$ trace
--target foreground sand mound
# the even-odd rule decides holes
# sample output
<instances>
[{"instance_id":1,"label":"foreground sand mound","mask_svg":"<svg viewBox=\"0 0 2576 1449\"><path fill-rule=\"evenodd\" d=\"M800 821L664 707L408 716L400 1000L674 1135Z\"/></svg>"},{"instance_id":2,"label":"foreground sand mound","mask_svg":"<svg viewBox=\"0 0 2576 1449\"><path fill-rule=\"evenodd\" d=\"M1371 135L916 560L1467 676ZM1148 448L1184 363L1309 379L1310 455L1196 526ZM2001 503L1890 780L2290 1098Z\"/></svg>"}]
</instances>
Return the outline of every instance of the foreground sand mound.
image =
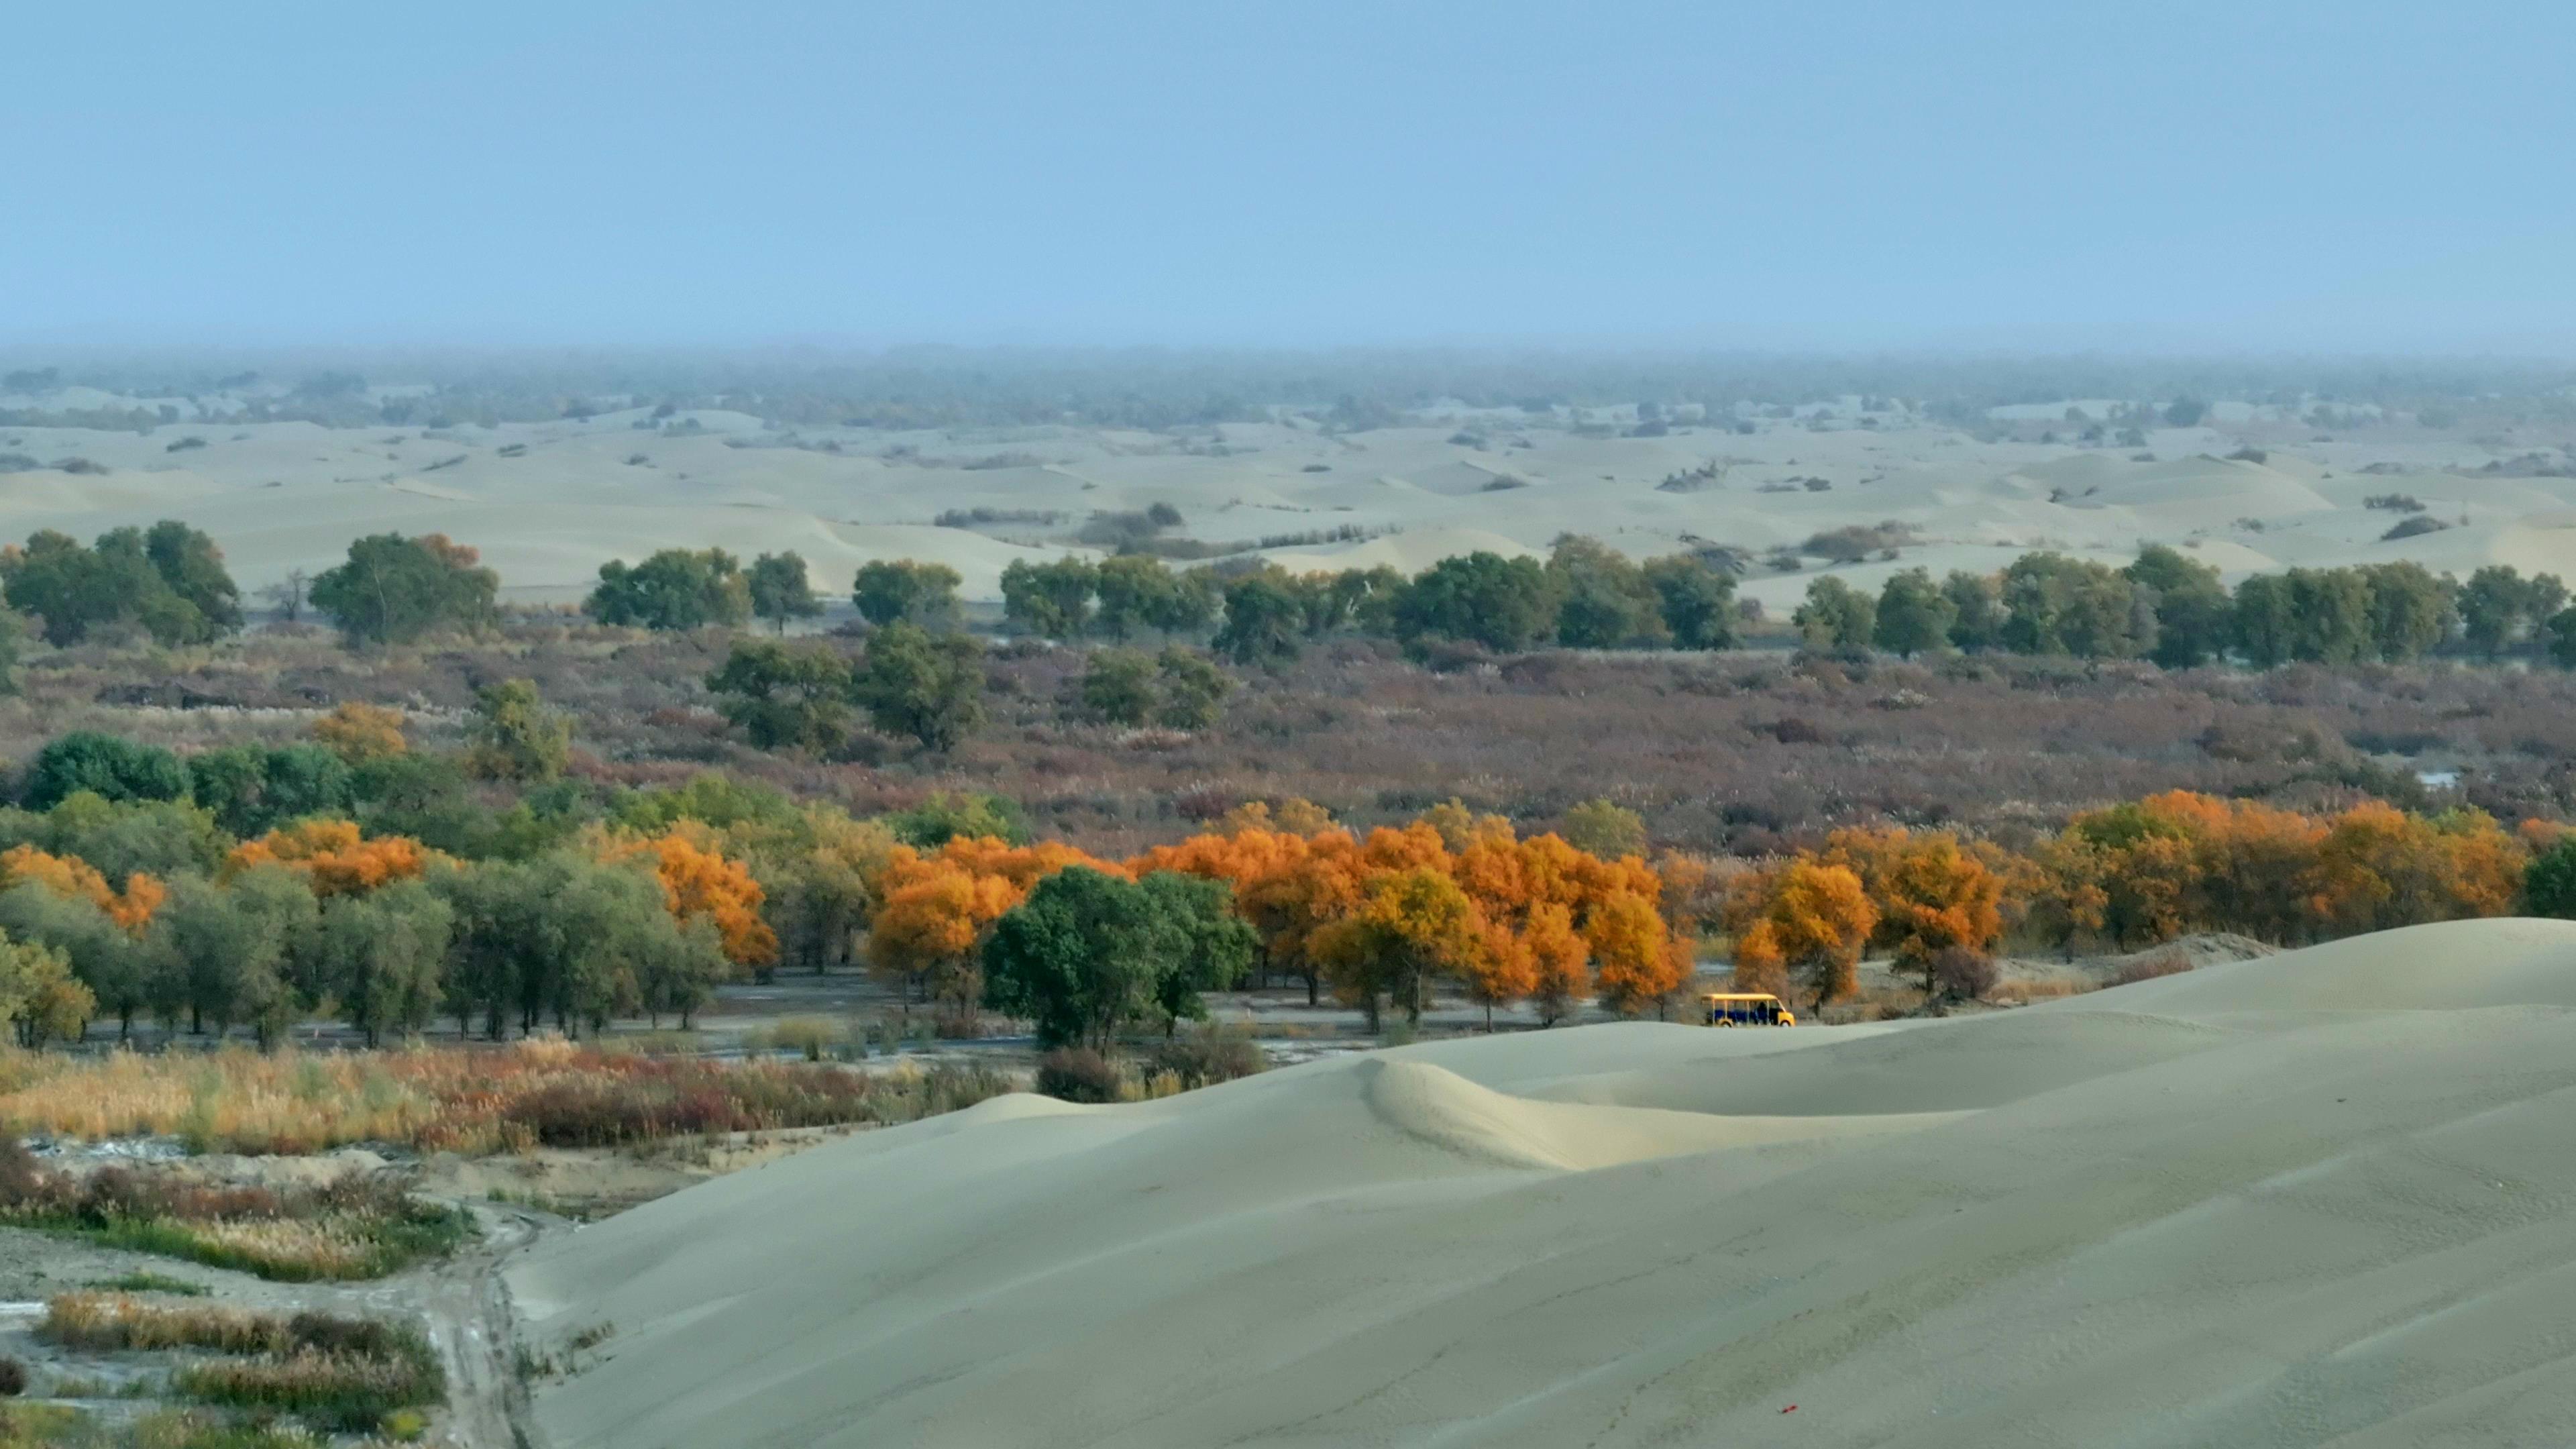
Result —
<instances>
[{"instance_id":1,"label":"foreground sand mound","mask_svg":"<svg viewBox=\"0 0 2576 1449\"><path fill-rule=\"evenodd\" d=\"M1085 1109L1020 1100L845 1142L692 1189L550 1244L511 1275L540 1339L614 1321L600 1361L540 1393L540 1425L555 1445L1822 1445L2065 1446L2567 1444L2576 1427L2576 925L2498 921L2424 928L2194 972L2009 1015L1847 1031L1721 1032L1643 1025L1560 1031L1316 1063L1152 1105Z\"/></svg>"}]
</instances>

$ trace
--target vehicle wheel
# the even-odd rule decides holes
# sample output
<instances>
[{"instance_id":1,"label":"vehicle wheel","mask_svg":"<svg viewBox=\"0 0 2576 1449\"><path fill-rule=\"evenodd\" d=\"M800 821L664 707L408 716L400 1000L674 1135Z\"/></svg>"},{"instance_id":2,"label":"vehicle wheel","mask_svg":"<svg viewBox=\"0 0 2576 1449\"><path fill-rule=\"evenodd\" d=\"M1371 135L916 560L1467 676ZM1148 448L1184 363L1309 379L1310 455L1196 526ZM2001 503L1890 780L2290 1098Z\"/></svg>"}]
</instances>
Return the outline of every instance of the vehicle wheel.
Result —
<instances>
[{"instance_id":1,"label":"vehicle wheel","mask_svg":"<svg viewBox=\"0 0 2576 1449\"><path fill-rule=\"evenodd\" d=\"M1723 1019L1711 1024L1720 1028L1732 1028L1737 1024L1733 1021L1728 1019Z\"/></svg>"}]
</instances>

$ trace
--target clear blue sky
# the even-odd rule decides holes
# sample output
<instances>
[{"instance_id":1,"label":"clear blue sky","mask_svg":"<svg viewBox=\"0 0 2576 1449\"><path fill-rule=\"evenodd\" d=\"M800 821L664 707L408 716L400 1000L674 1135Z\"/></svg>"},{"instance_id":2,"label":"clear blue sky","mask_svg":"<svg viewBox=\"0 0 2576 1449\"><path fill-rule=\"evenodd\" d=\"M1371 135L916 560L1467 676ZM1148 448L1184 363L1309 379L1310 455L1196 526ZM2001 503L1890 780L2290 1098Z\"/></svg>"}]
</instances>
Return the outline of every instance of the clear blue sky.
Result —
<instances>
[{"instance_id":1,"label":"clear blue sky","mask_svg":"<svg viewBox=\"0 0 2576 1449\"><path fill-rule=\"evenodd\" d=\"M529 0L517 4L21 6L0 25L12 71L0 94L0 344L1023 342L1285 344L1541 341L1772 347L2425 348L2576 352L2576 6L2560 3L1857 3L1194 3L619 4Z\"/></svg>"}]
</instances>

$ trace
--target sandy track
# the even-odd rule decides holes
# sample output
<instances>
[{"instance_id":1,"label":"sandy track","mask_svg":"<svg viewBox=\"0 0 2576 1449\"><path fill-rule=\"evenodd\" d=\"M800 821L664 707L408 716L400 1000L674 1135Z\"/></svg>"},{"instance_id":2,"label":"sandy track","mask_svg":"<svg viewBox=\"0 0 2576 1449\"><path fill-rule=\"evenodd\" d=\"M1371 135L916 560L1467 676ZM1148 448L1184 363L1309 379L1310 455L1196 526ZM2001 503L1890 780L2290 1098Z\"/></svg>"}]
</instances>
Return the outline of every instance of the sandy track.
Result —
<instances>
[{"instance_id":1,"label":"sandy track","mask_svg":"<svg viewBox=\"0 0 2576 1449\"><path fill-rule=\"evenodd\" d=\"M443 1363L448 1381L448 1433L467 1449L532 1449L539 1443L527 1411L527 1390L514 1370L515 1320L501 1265L517 1251L571 1225L559 1218L522 1208L468 1204L483 1232L479 1242L449 1258L414 1270L395 1282L422 1318Z\"/></svg>"}]
</instances>

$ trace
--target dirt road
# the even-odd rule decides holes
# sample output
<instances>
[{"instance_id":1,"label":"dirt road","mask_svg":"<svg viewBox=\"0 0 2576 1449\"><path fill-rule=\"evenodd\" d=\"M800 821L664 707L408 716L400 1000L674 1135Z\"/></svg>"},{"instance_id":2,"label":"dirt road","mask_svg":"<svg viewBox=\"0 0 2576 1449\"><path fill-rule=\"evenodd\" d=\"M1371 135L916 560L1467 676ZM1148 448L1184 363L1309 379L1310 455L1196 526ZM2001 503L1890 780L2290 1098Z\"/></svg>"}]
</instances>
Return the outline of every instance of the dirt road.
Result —
<instances>
[{"instance_id":1,"label":"dirt road","mask_svg":"<svg viewBox=\"0 0 2576 1449\"><path fill-rule=\"evenodd\" d=\"M483 1232L480 1241L449 1258L413 1270L383 1285L400 1293L400 1302L419 1313L444 1365L448 1381L447 1434L463 1449L539 1449L528 1412L528 1395L513 1366L514 1317L501 1267L510 1254L548 1234L571 1227L564 1219L516 1206L468 1204Z\"/></svg>"}]
</instances>

